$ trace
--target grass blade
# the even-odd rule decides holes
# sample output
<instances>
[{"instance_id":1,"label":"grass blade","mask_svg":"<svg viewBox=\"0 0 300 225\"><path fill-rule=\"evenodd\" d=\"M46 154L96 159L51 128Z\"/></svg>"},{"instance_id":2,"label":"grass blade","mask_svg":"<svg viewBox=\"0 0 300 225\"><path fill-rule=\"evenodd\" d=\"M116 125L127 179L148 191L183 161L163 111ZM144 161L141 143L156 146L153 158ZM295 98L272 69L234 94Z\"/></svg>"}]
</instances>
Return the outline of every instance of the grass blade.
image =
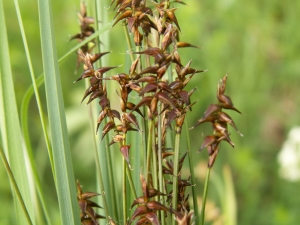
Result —
<instances>
[{"instance_id":1,"label":"grass blade","mask_svg":"<svg viewBox=\"0 0 300 225\"><path fill-rule=\"evenodd\" d=\"M45 81L47 106L48 110L51 139L53 152L54 166L56 178L56 185L60 210L62 224L80 224L78 204L76 198L76 188L71 157L70 147L67 130L61 85L58 64L55 41L53 29L52 9L49 0L39 0L39 14L43 62Z\"/></svg>"},{"instance_id":2,"label":"grass blade","mask_svg":"<svg viewBox=\"0 0 300 225\"><path fill-rule=\"evenodd\" d=\"M15 6L21 33L25 50L26 56L27 59L33 86L35 94L39 112L42 128L46 143L52 168L52 171L54 171L53 162L52 150L50 144L43 114L44 115L40 98L37 85L35 79L33 68L26 37L19 6L18 1L14 0ZM32 150L30 142L28 125L27 120L27 110L26 112L26 119L22 121L22 129L24 136L25 142L28 152L30 162L33 173L38 194L40 198L41 204L48 224L51 224L46 206L45 199L42 187L40 180L38 176L37 169L35 164Z\"/></svg>"},{"instance_id":3,"label":"grass blade","mask_svg":"<svg viewBox=\"0 0 300 225\"><path fill-rule=\"evenodd\" d=\"M4 165L9 177L16 194L18 199L25 214L28 224L32 224L31 220L29 215L22 197L19 189L17 185L16 181L14 177L11 169L5 155L4 151L3 150L1 145L0 147L0 155L2 159Z\"/></svg>"},{"instance_id":4,"label":"grass blade","mask_svg":"<svg viewBox=\"0 0 300 225\"><path fill-rule=\"evenodd\" d=\"M21 195L24 200L26 210L21 206L20 202L16 200L16 192L14 192L15 204L16 202L17 218L20 224L28 220L26 218L27 210L32 222L28 224L35 224L32 200L32 192L30 191L29 182L31 179L31 172L27 169L28 157L24 151L23 138L21 132L17 107L12 76L12 72L10 66L11 65L10 60L6 27L2 0L0 0L0 74L1 82L0 89L2 106L0 110L1 120L2 124L1 129L2 137L6 137L2 141L5 148L12 172L15 178L18 187L19 187Z\"/></svg>"}]
</instances>

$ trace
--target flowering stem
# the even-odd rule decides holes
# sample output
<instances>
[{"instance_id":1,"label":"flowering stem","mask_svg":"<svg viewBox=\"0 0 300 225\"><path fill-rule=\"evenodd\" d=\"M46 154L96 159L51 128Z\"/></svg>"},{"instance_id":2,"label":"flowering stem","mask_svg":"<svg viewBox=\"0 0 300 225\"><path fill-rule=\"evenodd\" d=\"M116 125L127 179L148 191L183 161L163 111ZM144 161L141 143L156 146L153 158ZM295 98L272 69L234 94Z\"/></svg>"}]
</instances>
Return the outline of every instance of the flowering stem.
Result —
<instances>
[{"instance_id":1,"label":"flowering stem","mask_svg":"<svg viewBox=\"0 0 300 225\"><path fill-rule=\"evenodd\" d=\"M127 174L127 176L131 190L133 195L136 200L137 196L133 181L129 166L128 165L126 161L127 166L126 170Z\"/></svg>"},{"instance_id":2,"label":"flowering stem","mask_svg":"<svg viewBox=\"0 0 300 225\"><path fill-rule=\"evenodd\" d=\"M110 147L106 147L106 157L107 165L107 170L109 183L111 190L111 195L113 200L112 202L112 206L113 212L115 217L114 218L118 219L118 210L116 196L116 189L114 188L115 186L114 173L112 163L112 159L111 152L109 148ZM109 143L108 141L108 137L105 137L105 143Z\"/></svg>"},{"instance_id":3,"label":"flowering stem","mask_svg":"<svg viewBox=\"0 0 300 225\"><path fill-rule=\"evenodd\" d=\"M199 225L204 225L205 213L206 200L208 191L208 187L210 175L211 168L208 168L206 176L205 185L204 187L203 198L201 212L201 224Z\"/></svg>"},{"instance_id":4,"label":"flowering stem","mask_svg":"<svg viewBox=\"0 0 300 225\"><path fill-rule=\"evenodd\" d=\"M155 129L152 129L152 152L153 168L153 174L152 172L153 180L153 184L155 189L158 189L158 181L157 176L158 178L158 173L157 156L156 148L155 144L156 146L155 137ZM156 196L156 201L158 200L158 196Z\"/></svg>"},{"instance_id":5,"label":"flowering stem","mask_svg":"<svg viewBox=\"0 0 300 225\"><path fill-rule=\"evenodd\" d=\"M149 179L148 179L150 171L151 162L152 148L152 138L153 132L152 132L154 124L154 120L152 118L150 121L148 136L147 147L147 168L145 176L147 184Z\"/></svg>"},{"instance_id":6,"label":"flowering stem","mask_svg":"<svg viewBox=\"0 0 300 225\"><path fill-rule=\"evenodd\" d=\"M129 34L129 32L126 26L124 26L124 31L127 43L130 50L130 56L132 63L134 60L134 58L132 52L131 54L132 49L132 46Z\"/></svg>"},{"instance_id":7,"label":"flowering stem","mask_svg":"<svg viewBox=\"0 0 300 225\"><path fill-rule=\"evenodd\" d=\"M123 171L122 169L123 173L123 192L122 190L123 198L123 216L124 224L126 224L127 216L127 206L126 189L126 177L127 163L124 157L123 158Z\"/></svg>"},{"instance_id":8,"label":"flowering stem","mask_svg":"<svg viewBox=\"0 0 300 225\"><path fill-rule=\"evenodd\" d=\"M104 180L108 180L108 185L105 187L112 191L109 193L102 195L103 202L106 215L108 222L108 215L109 215L108 211L112 210L113 216L118 222L119 218L116 197L116 191L115 187L114 174L112 164L112 158L111 153L109 147L105 146L104 142L99 142L97 146L98 146L99 155L96 149L96 166L99 173L99 178L100 186L101 190L104 190L104 185L102 175L103 173ZM95 8L95 21L108 21L107 14L103 10L99 1L94 0ZM106 48L109 49L109 44L107 35L104 34L102 37L102 41L104 40L106 44ZM100 40L100 35L97 39L97 48L98 52L104 51L104 49L101 49ZM109 210L107 205L106 196L111 196L110 210ZM96 62L97 66L101 67L105 59L102 58ZM100 30L103 25L96 23L96 30ZM105 143L109 143L108 137L106 135L105 139ZM100 106L96 106L96 111L100 111ZM107 151L101 151L104 147ZM94 133L94 127L92 123L93 131ZM101 166L102 164L102 173L101 170ZM100 140L100 135L99 138ZM107 119L106 120L107 123Z\"/></svg>"},{"instance_id":9,"label":"flowering stem","mask_svg":"<svg viewBox=\"0 0 300 225\"><path fill-rule=\"evenodd\" d=\"M164 185L163 181L162 164L162 142L159 140L162 140L161 120L163 118L160 116L158 116L158 132L157 130L158 136L158 167L159 185L159 190L161 193L165 193L164 192L163 184ZM162 209L161 214L161 219L162 225L165 225L165 213ZM164 200L164 197L162 196L161 195L159 201Z\"/></svg>"},{"instance_id":10,"label":"flowering stem","mask_svg":"<svg viewBox=\"0 0 300 225\"><path fill-rule=\"evenodd\" d=\"M189 167L191 175L191 179L192 189L193 202L194 208L195 224L199 224L199 215L197 199L196 186L194 185L195 183L194 169L193 160L193 153L191 150L190 138L189 134L188 123L188 115L186 115L185 122L186 137L187 143L188 155L187 155L189 163Z\"/></svg>"},{"instance_id":11,"label":"flowering stem","mask_svg":"<svg viewBox=\"0 0 300 225\"><path fill-rule=\"evenodd\" d=\"M176 131L175 139L174 152L174 157L173 174L173 185L172 204L172 208L175 210L177 210L177 201L178 179L178 169L179 159L180 141L180 137L181 133L180 132L181 128L177 126L176 126L175 132ZM175 220L176 219L172 218L172 224L175 225Z\"/></svg>"},{"instance_id":12,"label":"flowering stem","mask_svg":"<svg viewBox=\"0 0 300 225\"><path fill-rule=\"evenodd\" d=\"M103 181L102 172L100 164L99 155L97 149L96 138L93 138L94 151L95 157L95 163L97 172L97 176L99 180L99 184L101 192L104 193L105 193L105 190ZM108 222L108 215L109 215L108 211L108 207L106 198L106 194L102 194L102 198L103 206L105 214L107 220ZM92 113L92 109L90 106L89 110L90 118L90 123L92 131L93 133L94 131L94 127L92 119L93 118Z\"/></svg>"}]
</instances>

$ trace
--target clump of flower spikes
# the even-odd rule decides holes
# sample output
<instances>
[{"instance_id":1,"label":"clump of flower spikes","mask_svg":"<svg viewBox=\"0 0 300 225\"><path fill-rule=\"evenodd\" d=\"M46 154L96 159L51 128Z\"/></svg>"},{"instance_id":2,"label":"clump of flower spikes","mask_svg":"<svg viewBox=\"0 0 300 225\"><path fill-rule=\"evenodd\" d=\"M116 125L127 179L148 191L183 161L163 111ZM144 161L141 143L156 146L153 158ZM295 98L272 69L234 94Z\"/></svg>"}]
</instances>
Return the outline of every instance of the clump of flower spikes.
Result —
<instances>
[{"instance_id":1,"label":"clump of flower spikes","mask_svg":"<svg viewBox=\"0 0 300 225\"><path fill-rule=\"evenodd\" d=\"M227 73L220 81L218 85L218 89L217 94L218 104L211 104L205 112L203 117L197 121L197 123L189 129L193 129L200 124L206 122L210 122L214 130L214 133L205 137L203 143L200 148L200 151L205 148L207 148L209 155L208 167L211 168L214 163L220 148L220 144L223 140L229 143L233 147L236 145L232 142L230 138L230 134L228 131L228 124L232 126L241 136L243 136L237 128L234 122L230 116L221 109L226 109L233 110L241 114L239 110L235 108L230 97L224 94L225 93L226 83L228 75Z\"/></svg>"},{"instance_id":2,"label":"clump of flower spikes","mask_svg":"<svg viewBox=\"0 0 300 225\"><path fill-rule=\"evenodd\" d=\"M81 188L81 186L78 180L77 181L77 198L80 210L80 215L81 223L84 225L99 225L98 221L96 220L100 219L104 219L105 217L101 215L97 214L93 208L101 208L98 204L90 200L89 199L96 196L100 195L100 194L93 192L83 192Z\"/></svg>"},{"instance_id":3,"label":"clump of flower spikes","mask_svg":"<svg viewBox=\"0 0 300 225\"><path fill-rule=\"evenodd\" d=\"M109 145L119 142L121 145L120 150L129 165L129 153L130 145L126 144L126 133L129 131L139 131L140 128L134 113L138 113L140 116L145 117L139 108L146 106L148 109L148 119L155 120L157 116L161 116L161 122L162 136L160 140L155 140L157 146L160 141L162 146L162 157L167 165L164 169L164 174L171 174L179 177L177 198L178 200L177 209L170 209L175 215L176 220L182 224L190 224L192 213L189 208L188 203L188 196L185 196L185 188L191 185L188 180L181 179L180 173L174 175L173 168L173 161L166 158L172 154L165 145L167 127L171 126L171 122L175 120L176 126L176 132L180 133L186 114L195 102L191 104L190 97L195 90L195 88L188 92L184 88L196 73L205 72L202 70L198 70L191 68L191 60L184 66L182 63L177 49L183 47L197 47L188 43L179 41L179 34L180 28L175 15L176 8L169 9L168 1L162 1L159 3L153 3L159 15L153 15L152 10L144 5L144 1L135 1L117 0L115 7L116 12L114 27L119 21L123 21L133 35L135 44L140 46L144 37L147 37L151 32L156 31L161 38L161 42L159 47L151 47L151 43L148 40L148 46L142 51L131 53L139 55L132 64L128 73L122 73L114 75L110 77L103 77L104 73L116 67L103 67L95 69L93 64L108 52L93 54L87 52L79 51L78 54L81 60L84 64L84 72L76 81L86 78L90 78L90 86L85 93L82 101L89 96L88 104L95 99L99 99L99 105L102 107L97 120L97 131L104 118L108 119L102 130L102 140L109 131L113 130L114 134L113 139ZM106 89L105 80L114 80L119 83L120 89L117 93L120 99L122 113L110 108L110 102ZM138 72L136 71L142 56L153 58L153 64L145 68ZM168 82L164 77L168 69L171 65L175 67L175 80ZM136 104L128 101L128 96L133 90L141 96L141 100ZM171 201L173 193L170 191L167 201ZM156 210L150 210L152 213L146 215L154 215ZM182 157L180 171L183 161L185 157ZM116 119L121 122L117 125ZM180 0L175 2L183 3Z\"/></svg>"}]
</instances>

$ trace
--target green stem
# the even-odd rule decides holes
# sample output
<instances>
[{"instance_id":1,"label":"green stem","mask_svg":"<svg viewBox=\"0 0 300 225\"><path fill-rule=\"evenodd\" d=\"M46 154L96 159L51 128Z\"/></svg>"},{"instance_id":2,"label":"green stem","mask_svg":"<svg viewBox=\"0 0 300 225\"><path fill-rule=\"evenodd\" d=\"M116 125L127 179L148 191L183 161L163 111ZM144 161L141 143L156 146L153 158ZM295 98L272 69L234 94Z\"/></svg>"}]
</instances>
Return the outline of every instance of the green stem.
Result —
<instances>
[{"instance_id":1,"label":"green stem","mask_svg":"<svg viewBox=\"0 0 300 225\"><path fill-rule=\"evenodd\" d=\"M199 225L204 225L205 213L206 200L207 196L208 190L209 181L211 168L208 168L206 176L205 185L204 187L203 198L201 212L201 224Z\"/></svg>"},{"instance_id":2,"label":"green stem","mask_svg":"<svg viewBox=\"0 0 300 225\"><path fill-rule=\"evenodd\" d=\"M2 146L0 146L0 154L4 165L9 177L16 194L17 197L20 202L21 206L23 210L28 223L32 225L32 221L31 220L28 212L22 197L20 191L18 187L15 179L11 169L7 160L4 152L2 148Z\"/></svg>"},{"instance_id":3,"label":"green stem","mask_svg":"<svg viewBox=\"0 0 300 225\"><path fill-rule=\"evenodd\" d=\"M194 170L193 159L193 153L191 150L190 138L189 134L188 123L188 115L186 115L185 120L185 126L187 145L188 159L189 163L189 167L191 175L191 183L193 184L192 189L193 202L194 208L195 224L199 224L199 215L197 199L196 186L194 185L196 181L195 180Z\"/></svg>"},{"instance_id":4,"label":"green stem","mask_svg":"<svg viewBox=\"0 0 300 225\"><path fill-rule=\"evenodd\" d=\"M152 155L153 171L152 176L154 188L157 189L158 189L158 173L157 156L156 148L155 131L155 127L153 127L152 130ZM158 196L157 197L156 195L155 200L158 201ZM154 119L153 120L154 122Z\"/></svg>"},{"instance_id":5,"label":"green stem","mask_svg":"<svg viewBox=\"0 0 300 225\"><path fill-rule=\"evenodd\" d=\"M108 208L105 191L104 185L101 168L100 164L99 155L97 149L96 137L93 138L93 142L94 148L93 146L95 157L95 162L97 173L97 174L99 181L99 185L101 190L103 206L107 222L109 221L109 217L108 219L109 213ZM92 107L89 107L90 119L90 124L92 132L94 132L93 117L92 111Z\"/></svg>"},{"instance_id":6,"label":"green stem","mask_svg":"<svg viewBox=\"0 0 300 225\"><path fill-rule=\"evenodd\" d=\"M129 166L128 165L126 161L127 168L126 171L127 172L127 176L130 186L132 193L135 199L137 198L137 196L135 188L132 177Z\"/></svg>"},{"instance_id":7,"label":"green stem","mask_svg":"<svg viewBox=\"0 0 300 225\"><path fill-rule=\"evenodd\" d=\"M159 191L162 193L164 193L163 173L162 172L162 137L161 122L162 116L158 116L158 167L159 185ZM164 225L165 225L165 214L164 210L161 210L161 224ZM160 201L163 200L163 203L165 199L164 196L159 197L161 198Z\"/></svg>"},{"instance_id":8,"label":"green stem","mask_svg":"<svg viewBox=\"0 0 300 225\"><path fill-rule=\"evenodd\" d=\"M176 127L175 143L174 148L174 156L173 175L173 184L172 204L172 208L175 210L177 210L177 202L178 180L178 174L179 158L180 144L180 140L181 132L180 134L181 128L177 126ZM175 225L175 220L176 219L172 218L172 224Z\"/></svg>"},{"instance_id":9,"label":"green stem","mask_svg":"<svg viewBox=\"0 0 300 225\"><path fill-rule=\"evenodd\" d=\"M111 191L107 194L111 197L109 206L112 211L114 219L118 221L119 219L117 203L116 191L117 191L115 187L114 173L112 165L112 159L111 152L110 148L106 147L104 143L99 144L99 146L100 156L103 161L102 160L102 165L103 173L108 181L108 185L107 183L106 186ZM96 22L96 29L100 31L102 26L103 28L103 24L109 24L105 22L108 20L107 15L108 14L103 11L104 8L102 2L94 0L95 10L95 17L96 21L102 21L103 23ZM104 42L106 47L105 51L108 50L109 48L109 40L107 36L108 35L104 33L101 38L102 42ZM100 67L108 61L108 56L105 58L101 58L101 59L97 61L97 66ZM97 51L99 52L104 51L101 47L100 40L100 35L98 35L97 39L96 37L97 43ZM109 143L108 136L106 136L105 139L105 143ZM99 106L98 105L97 110L101 110ZM103 152L103 148L106 148L105 152ZM107 121L107 119L104 120Z\"/></svg>"},{"instance_id":10,"label":"green stem","mask_svg":"<svg viewBox=\"0 0 300 225\"><path fill-rule=\"evenodd\" d=\"M153 135L152 131L154 124L154 122L151 118L150 122L148 135L147 148L147 167L145 176L146 180L147 185L148 184L149 176L151 168L151 163L152 147L152 135Z\"/></svg>"},{"instance_id":11,"label":"green stem","mask_svg":"<svg viewBox=\"0 0 300 225\"><path fill-rule=\"evenodd\" d=\"M123 217L124 223L122 224L126 224L127 218L127 206L126 189L126 177L127 163L124 157L123 158L123 188L122 192L123 196Z\"/></svg>"},{"instance_id":12,"label":"green stem","mask_svg":"<svg viewBox=\"0 0 300 225\"><path fill-rule=\"evenodd\" d=\"M130 50L130 56L132 63L134 60L134 58L132 52L131 54L132 49L132 46L129 34L129 32L126 26L124 26L124 31L127 43Z\"/></svg>"},{"instance_id":13,"label":"green stem","mask_svg":"<svg viewBox=\"0 0 300 225\"><path fill-rule=\"evenodd\" d=\"M112 195L112 205L114 216L114 217L118 222L119 215L118 217L117 208L117 202L116 191L117 191L115 187L114 173L112 164L112 160L111 151L108 146L107 148L106 146L106 159L107 167L106 169L108 174L109 184L111 192L110 194ZM105 143L109 143L108 136L106 136L105 139Z\"/></svg>"}]
</instances>

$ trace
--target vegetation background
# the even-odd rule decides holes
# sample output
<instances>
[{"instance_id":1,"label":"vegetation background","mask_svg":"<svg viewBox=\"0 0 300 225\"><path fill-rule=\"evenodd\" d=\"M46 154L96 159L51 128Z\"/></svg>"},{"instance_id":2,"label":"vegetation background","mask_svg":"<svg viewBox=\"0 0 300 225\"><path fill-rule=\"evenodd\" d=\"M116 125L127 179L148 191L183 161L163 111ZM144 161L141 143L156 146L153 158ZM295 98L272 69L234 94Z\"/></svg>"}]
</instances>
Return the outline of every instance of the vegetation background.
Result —
<instances>
[{"instance_id":1,"label":"vegetation background","mask_svg":"<svg viewBox=\"0 0 300 225\"><path fill-rule=\"evenodd\" d=\"M207 207L209 224L222 224L221 219L224 209L224 201L231 204L236 203L237 224L250 225L294 225L300 220L300 180L290 181L279 176L278 154L291 128L300 125L300 97L299 93L300 77L300 31L299 27L300 15L300 1L220 0L191 0L186 2L187 6L178 5L177 16L181 27L184 40L202 47L202 49L182 49L180 54L184 63L193 58L193 69L208 69L208 72L196 76L190 86L199 88L192 97L199 100L189 118L189 127L200 118L208 105L216 101L216 88L218 80L230 72L226 90L233 100L236 107L246 115L231 114L244 137L240 137L233 130L232 139L236 145L235 150L223 143L215 166L208 197L209 202ZM87 107L79 104L85 89L84 82L72 84L81 71L75 76L76 56L75 54L63 61L60 68L75 175L81 182L85 190L96 191L94 156L91 150L92 146ZM4 6L9 38L9 45L17 102L19 107L24 94L31 82L13 1L5 1ZM49 206L57 204L57 200L50 166L34 97L30 104L29 120L35 157ZM71 49L77 42L69 42L69 37L79 31L77 13L81 1L65 0L52 2L53 6L57 51L59 57ZM42 69L37 0L20 0L21 13L36 74L42 74ZM0 225L14 224L14 207L8 178L4 167L0 164L0 198L1 202ZM109 66L122 64L127 50L122 25L117 25L113 30L109 31L110 47L113 52L110 56ZM195 157L194 161L200 198L202 194L203 176L206 171L207 152L203 151ZM203 134L211 133L211 128L206 125L191 131L192 151L197 151L202 142ZM234 195L228 197L226 179L233 184ZM51 216L59 223L58 208L51 210ZM89 15L92 15L93 1L87 1ZM110 19L113 15L111 9L107 9ZM116 74L117 69L107 75ZM45 98L43 89L41 88L42 97ZM231 175L228 179L226 171ZM108 7L108 3L102 7Z\"/></svg>"}]
</instances>

